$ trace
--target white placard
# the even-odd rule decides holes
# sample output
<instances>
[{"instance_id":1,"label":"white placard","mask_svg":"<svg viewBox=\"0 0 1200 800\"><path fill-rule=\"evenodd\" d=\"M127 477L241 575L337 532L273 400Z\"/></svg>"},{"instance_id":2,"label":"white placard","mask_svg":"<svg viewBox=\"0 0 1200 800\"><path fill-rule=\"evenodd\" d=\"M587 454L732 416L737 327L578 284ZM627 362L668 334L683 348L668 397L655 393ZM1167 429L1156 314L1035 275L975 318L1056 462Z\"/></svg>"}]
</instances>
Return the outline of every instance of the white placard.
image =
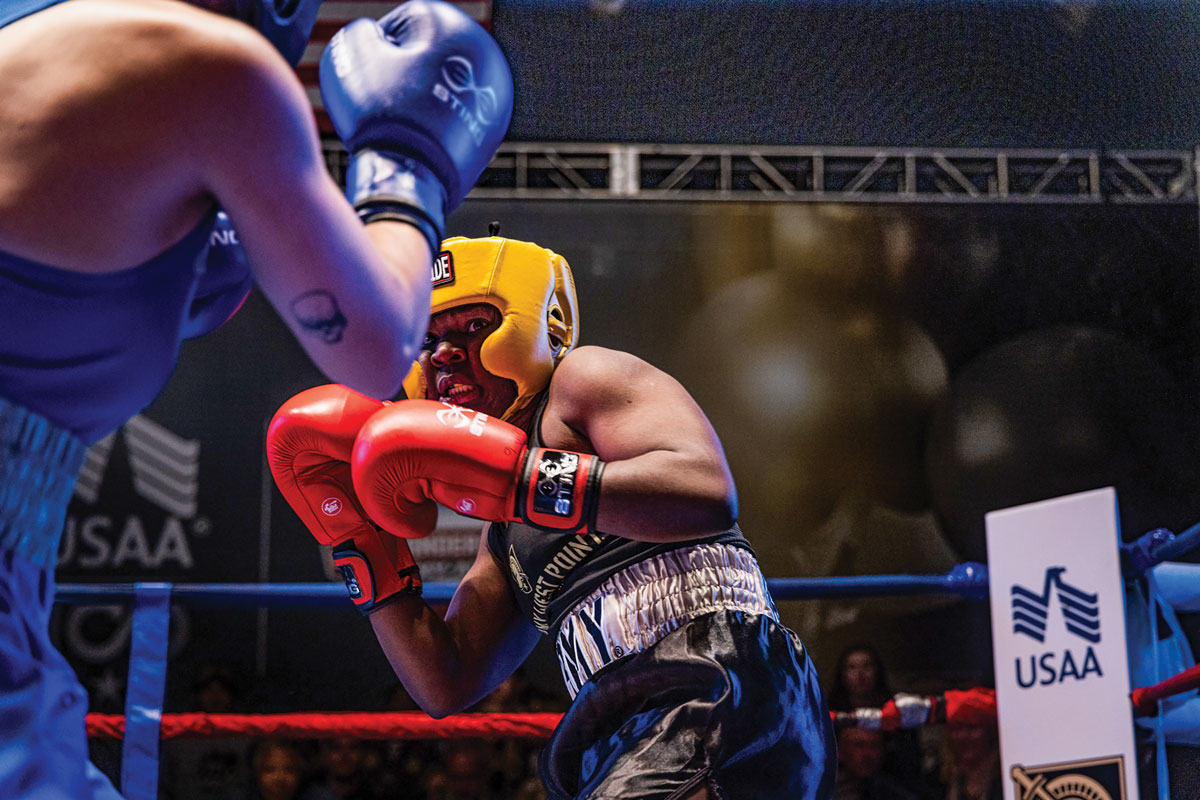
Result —
<instances>
[{"instance_id":1,"label":"white placard","mask_svg":"<svg viewBox=\"0 0 1200 800\"><path fill-rule=\"evenodd\" d=\"M1137 800L1133 729L1125 630L1124 600L1119 557L1119 530L1115 490L1106 488L992 512L986 515L989 584L1004 800L1041 800L1069 795L1097 800Z\"/></svg>"}]
</instances>

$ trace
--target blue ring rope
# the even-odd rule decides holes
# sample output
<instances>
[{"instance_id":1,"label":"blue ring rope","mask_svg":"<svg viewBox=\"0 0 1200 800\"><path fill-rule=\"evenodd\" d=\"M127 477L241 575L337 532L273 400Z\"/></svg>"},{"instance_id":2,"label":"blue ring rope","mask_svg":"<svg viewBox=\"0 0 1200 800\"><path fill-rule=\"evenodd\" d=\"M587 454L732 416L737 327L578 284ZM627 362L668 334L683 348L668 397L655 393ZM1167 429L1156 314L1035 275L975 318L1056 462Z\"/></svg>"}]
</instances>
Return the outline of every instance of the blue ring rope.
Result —
<instances>
[{"instance_id":1,"label":"blue ring rope","mask_svg":"<svg viewBox=\"0 0 1200 800\"><path fill-rule=\"evenodd\" d=\"M831 597L892 596L943 592L978 599L987 599L987 579L986 566L968 561L943 575L884 575L813 578L780 578L766 579L775 600L788 600ZM241 606L311 608L349 608L351 604L343 583L203 583L175 584L170 594L174 601L194 606L222 607ZM103 584L59 584L55 602L71 604L120 601L133 597L138 583L107 583ZM433 603L449 602L458 583L454 582L426 582L424 586L424 598Z\"/></svg>"}]
</instances>

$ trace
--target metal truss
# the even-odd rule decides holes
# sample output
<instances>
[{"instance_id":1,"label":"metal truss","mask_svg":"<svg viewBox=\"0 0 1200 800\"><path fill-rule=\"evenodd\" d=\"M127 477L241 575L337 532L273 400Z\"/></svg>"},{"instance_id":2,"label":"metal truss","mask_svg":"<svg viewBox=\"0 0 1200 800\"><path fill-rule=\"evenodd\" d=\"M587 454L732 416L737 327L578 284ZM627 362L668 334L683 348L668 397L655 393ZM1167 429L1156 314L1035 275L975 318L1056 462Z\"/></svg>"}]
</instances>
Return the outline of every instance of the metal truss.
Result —
<instances>
[{"instance_id":1,"label":"metal truss","mask_svg":"<svg viewBox=\"0 0 1200 800\"><path fill-rule=\"evenodd\" d=\"M472 198L517 199L936 203L1195 204L1197 153L1192 150L1133 150L792 147L643 144L504 143L471 193ZM346 153L336 140L325 142L326 161L333 176L341 182L346 165Z\"/></svg>"}]
</instances>

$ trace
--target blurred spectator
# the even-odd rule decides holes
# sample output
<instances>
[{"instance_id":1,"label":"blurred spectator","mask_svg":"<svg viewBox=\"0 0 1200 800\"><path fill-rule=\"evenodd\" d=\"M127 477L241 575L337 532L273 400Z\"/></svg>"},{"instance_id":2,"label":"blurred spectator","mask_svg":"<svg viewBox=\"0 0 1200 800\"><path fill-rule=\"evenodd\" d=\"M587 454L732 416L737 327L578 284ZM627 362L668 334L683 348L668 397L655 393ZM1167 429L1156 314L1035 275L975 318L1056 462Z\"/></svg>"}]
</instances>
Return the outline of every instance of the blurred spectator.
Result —
<instances>
[{"instance_id":1,"label":"blurred spectator","mask_svg":"<svg viewBox=\"0 0 1200 800\"><path fill-rule=\"evenodd\" d=\"M829 709L837 711L851 711L857 708L880 708L893 696L880 655L872 645L861 643L852 646L843 651L839 657L832 687L826 698Z\"/></svg>"},{"instance_id":2,"label":"blurred spectator","mask_svg":"<svg viewBox=\"0 0 1200 800\"><path fill-rule=\"evenodd\" d=\"M545 742L500 736L485 740L489 751L489 760L493 769L491 781L493 788L505 797L512 797L531 776L536 777L536 758ZM472 711L488 713L509 713L532 712L537 704L534 691L522 670L518 669L475 706Z\"/></svg>"},{"instance_id":3,"label":"blurred spectator","mask_svg":"<svg viewBox=\"0 0 1200 800\"><path fill-rule=\"evenodd\" d=\"M440 766L430 771L426 783L425 800L507 800L508 796L497 784L498 772L494 771L491 761L491 748L486 740L472 738L449 740L442 743L442 762Z\"/></svg>"},{"instance_id":4,"label":"blurred spectator","mask_svg":"<svg viewBox=\"0 0 1200 800\"><path fill-rule=\"evenodd\" d=\"M426 740L392 739L382 743L379 751L382 761L379 769L371 774L371 786L377 796L385 798L403 798L407 800L419 800L423 798L424 784L429 770L441 760L437 742ZM384 699L383 711L394 712L420 711L403 686L397 681Z\"/></svg>"},{"instance_id":5,"label":"blurred spectator","mask_svg":"<svg viewBox=\"0 0 1200 800\"><path fill-rule=\"evenodd\" d=\"M318 746L319 784L328 790L338 800L377 800L370 774L381 766L381 757L371 743L352 737L336 737L320 741Z\"/></svg>"},{"instance_id":6,"label":"blurred spectator","mask_svg":"<svg viewBox=\"0 0 1200 800\"><path fill-rule=\"evenodd\" d=\"M1002 800L1003 792L1001 777L997 726L993 723L988 725L946 724L938 798L942 800Z\"/></svg>"},{"instance_id":7,"label":"blurred spectator","mask_svg":"<svg viewBox=\"0 0 1200 800\"><path fill-rule=\"evenodd\" d=\"M843 650L838 659L832 686L826 698L831 711L852 711L858 708L880 708L895 695L888 679L884 663L877 649L868 643L857 643ZM919 793L924 784L920 743L914 730L900 730L884 735L882 744L884 748L882 771L912 792Z\"/></svg>"},{"instance_id":8,"label":"blurred spectator","mask_svg":"<svg viewBox=\"0 0 1200 800\"><path fill-rule=\"evenodd\" d=\"M249 779L248 756L250 741L239 736L207 739L170 739L163 746L164 781L163 795L170 800L240 800ZM225 664L209 663L199 668L192 686L191 710L208 713L233 713L238 711L241 689L235 671Z\"/></svg>"},{"instance_id":9,"label":"blurred spectator","mask_svg":"<svg viewBox=\"0 0 1200 800\"><path fill-rule=\"evenodd\" d=\"M521 782L513 787L508 796L508 800L547 800L547 795L545 787L538 773L538 759L541 749L541 743L527 751L527 760L524 772L525 776Z\"/></svg>"},{"instance_id":10,"label":"blurred spectator","mask_svg":"<svg viewBox=\"0 0 1200 800\"><path fill-rule=\"evenodd\" d=\"M279 739L263 739L256 743L251 755L252 781L248 800L335 800L335 796L311 782L311 768L300 746L295 742Z\"/></svg>"},{"instance_id":11,"label":"blurred spectator","mask_svg":"<svg viewBox=\"0 0 1200 800\"><path fill-rule=\"evenodd\" d=\"M904 786L900 781L883 771L885 752L885 740L882 731L853 728L844 728L838 732L838 771L835 787L835 800L916 800L917 795Z\"/></svg>"}]
</instances>

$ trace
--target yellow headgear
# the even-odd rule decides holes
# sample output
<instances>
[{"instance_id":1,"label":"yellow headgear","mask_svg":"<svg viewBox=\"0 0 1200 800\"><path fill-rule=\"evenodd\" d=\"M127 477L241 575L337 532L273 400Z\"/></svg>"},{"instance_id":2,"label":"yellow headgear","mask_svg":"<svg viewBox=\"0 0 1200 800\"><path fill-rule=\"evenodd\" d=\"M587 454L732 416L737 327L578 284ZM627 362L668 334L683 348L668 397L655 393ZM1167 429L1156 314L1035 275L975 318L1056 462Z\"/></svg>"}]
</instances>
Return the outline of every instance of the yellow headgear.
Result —
<instances>
[{"instance_id":1,"label":"yellow headgear","mask_svg":"<svg viewBox=\"0 0 1200 800\"><path fill-rule=\"evenodd\" d=\"M476 239L454 237L446 240L433 265L432 314L468 304L487 303L499 308L502 324L484 340L480 352L482 367L494 375L515 381L519 396L500 418L509 419L548 385L555 366L578 341L577 297L571 269L563 257L536 244L494 236ZM414 366L403 383L407 397L423 397L424 376L419 366Z\"/></svg>"}]
</instances>

